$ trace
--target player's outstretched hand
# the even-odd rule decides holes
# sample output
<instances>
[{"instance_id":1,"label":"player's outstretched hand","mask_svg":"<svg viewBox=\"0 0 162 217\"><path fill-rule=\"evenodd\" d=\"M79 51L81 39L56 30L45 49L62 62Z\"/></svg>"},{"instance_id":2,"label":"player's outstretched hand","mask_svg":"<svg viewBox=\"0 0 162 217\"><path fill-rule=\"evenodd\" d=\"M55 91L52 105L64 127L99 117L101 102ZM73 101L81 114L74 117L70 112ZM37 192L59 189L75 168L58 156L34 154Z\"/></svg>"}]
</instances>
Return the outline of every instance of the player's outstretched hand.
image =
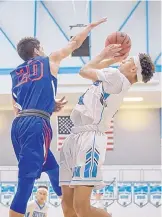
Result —
<instances>
[{"instance_id":1,"label":"player's outstretched hand","mask_svg":"<svg viewBox=\"0 0 162 217\"><path fill-rule=\"evenodd\" d=\"M104 59L112 58L121 56L119 52L122 50L121 45L119 44L112 44L108 46L104 48L105 49L101 52L101 56L102 55Z\"/></svg>"},{"instance_id":2,"label":"player's outstretched hand","mask_svg":"<svg viewBox=\"0 0 162 217\"><path fill-rule=\"evenodd\" d=\"M68 102L65 98L65 96L60 99L56 99L55 102L56 100L56 106L54 112L58 112L62 110L63 107L64 109L64 107Z\"/></svg>"},{"instance_id":3,"label":"player's outstretched hand","mask_svg":"<svg viewBox=\"0 0 162 217\"><path fill-rule=\"evenodd\" d=\"M100 19L99 21L90 23L91 28L94 28L99 25L105 22L107 22L107 17Z\"/></svg>"}]
</instances>

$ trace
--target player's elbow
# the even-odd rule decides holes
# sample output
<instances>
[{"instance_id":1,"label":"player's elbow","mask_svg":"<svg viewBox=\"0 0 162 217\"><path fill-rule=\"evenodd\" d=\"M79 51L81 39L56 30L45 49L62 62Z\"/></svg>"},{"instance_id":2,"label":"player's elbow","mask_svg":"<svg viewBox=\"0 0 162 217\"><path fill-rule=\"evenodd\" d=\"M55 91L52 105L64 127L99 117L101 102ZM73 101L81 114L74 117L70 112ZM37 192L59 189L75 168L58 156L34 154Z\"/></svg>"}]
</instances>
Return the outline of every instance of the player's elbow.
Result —
<instances>
[{"instance_id":1,"label":"player's elbow","mask_svg":"<svg viewBox=\"0 0 162 217\"><path fill-rule=\"evenodd\" d=\"M82 68L81 69L79 73L80 76L86 79L92 80L94 82L98 80L97 76L96 71L92 69L87 66L85 66Z\"/></svg>"},{"instance_id":2,"label":"player's elbow","mask_svg":"<svg viewBox=\"0 0 162 217\"><path fill-rule=\"evenodd\" d=\"M84 78L87 78L88 72L87 74L88 69L86 67L82 67L79 73L80 76Z\"/></svg>"}]
</instances>

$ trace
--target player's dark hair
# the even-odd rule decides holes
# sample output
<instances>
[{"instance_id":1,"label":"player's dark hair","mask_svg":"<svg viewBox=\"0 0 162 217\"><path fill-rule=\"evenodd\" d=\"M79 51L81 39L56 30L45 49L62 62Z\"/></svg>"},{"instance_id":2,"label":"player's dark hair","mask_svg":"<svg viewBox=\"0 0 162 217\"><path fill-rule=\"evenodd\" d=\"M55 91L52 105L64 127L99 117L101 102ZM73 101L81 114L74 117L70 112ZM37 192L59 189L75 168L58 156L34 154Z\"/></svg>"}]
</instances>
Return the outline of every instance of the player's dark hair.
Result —
<instances>
[{"instance_id":1,"label":"player's dark hair","mask_svg":"<svg viewBox=\"0 0 162 217\"><path fill-rule=\"evenodd\" d=\"M28 59L33 58L34 52L35 47L37 49L39 49L40 45L39 39L38 41L36 38L31 37L27 37L22 39L21 39L17 45L17 51L20 57L25 61L30 60Z\"/></svg>"},{"instance_id":2,"label":"player's dark hair","mask_svg":"<svg viewBox=\"0 0 162 217\"><path fill-rule=\"evenodd\" d=\"M143 82L146 83L152 78L154 73L155 73L155 67L152 61L150 56L146 54L140 53L139 55L140 63L142 68L142 72Z\"/></svg>"},{"instance_id":3,"label":"player's dark hair","mask_svg":"<svg viewBox=\"0 0 162 217\"><path fill-rule=\"evenodd\" d=\"M44 189L48 190L48 187L44 185L40 185L39 187L38 185L38 189L42 188L46 188Z\"/></svg>"}]
</instances>

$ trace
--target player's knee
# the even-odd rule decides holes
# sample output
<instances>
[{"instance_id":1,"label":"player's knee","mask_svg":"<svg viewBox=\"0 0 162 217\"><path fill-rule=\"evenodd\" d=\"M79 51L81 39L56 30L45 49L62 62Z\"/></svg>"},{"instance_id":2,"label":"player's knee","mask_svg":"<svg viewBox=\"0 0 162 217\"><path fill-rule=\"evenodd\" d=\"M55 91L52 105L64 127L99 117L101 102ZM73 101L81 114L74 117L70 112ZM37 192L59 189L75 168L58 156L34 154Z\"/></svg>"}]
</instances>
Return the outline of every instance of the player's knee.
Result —
<instances>
[{"instance_id":1,"label":"player's knee","mask_svg":"<svg viewBox=\"0 0 162 217\"><path fill-rule=\"evenodd\" d=\"M89 203L85 200L83 199L85 198L78 198L74 200L73 206L76 213L78 217L87 217L90 212L90 203Z\"/></svg>"},{"instance_id":2,"label":"player's knee","mask_svg":"<svg viewBox=\"0 0 162 217\"><path fill-rule=\"evenodd\" d=\"M63 203L61 203L63 211L65 216L70 217L76 216L75 215L75 211L73 207L73 203L71 201L65 200L63 197L62 202Z\"/></svg>"},{"instance_id":3,"label":"player's knee","mask_svg":"<svg viewBox=\"0 0 162 217\"><path fill-rule=\"evenodd\" d=\"M59 168L59 167L52 170L46 171L46 172L48 175L51 182L52 186L54 190L58 197L59 195L59 197L62 196L61 186L60 188L59 183Z\"/></svg>"}]
</instances>

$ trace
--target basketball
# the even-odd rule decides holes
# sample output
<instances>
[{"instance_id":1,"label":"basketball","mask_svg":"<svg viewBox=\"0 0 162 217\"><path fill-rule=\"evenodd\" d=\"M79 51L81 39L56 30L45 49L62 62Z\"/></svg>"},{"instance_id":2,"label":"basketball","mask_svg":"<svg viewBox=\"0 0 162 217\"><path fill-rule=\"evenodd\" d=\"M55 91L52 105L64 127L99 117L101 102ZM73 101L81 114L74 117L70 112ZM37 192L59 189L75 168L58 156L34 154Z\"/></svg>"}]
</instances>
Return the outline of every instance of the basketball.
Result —
<instances>
[{"instance_id":1,"label":"basketball","mask_svg":"<svg viewBox=\"0 0 162 217\"><path fill-rule=\"evenodd\" d=\"M130 51L131 47L131 40L130 38L126 33L122 32L115 32L111 34L110 34L107 38L105 42L105 47L106 47L111 44L121 44L122 50L120 52L121 55L124 55Z\"/></svg>"}]
</instances>

